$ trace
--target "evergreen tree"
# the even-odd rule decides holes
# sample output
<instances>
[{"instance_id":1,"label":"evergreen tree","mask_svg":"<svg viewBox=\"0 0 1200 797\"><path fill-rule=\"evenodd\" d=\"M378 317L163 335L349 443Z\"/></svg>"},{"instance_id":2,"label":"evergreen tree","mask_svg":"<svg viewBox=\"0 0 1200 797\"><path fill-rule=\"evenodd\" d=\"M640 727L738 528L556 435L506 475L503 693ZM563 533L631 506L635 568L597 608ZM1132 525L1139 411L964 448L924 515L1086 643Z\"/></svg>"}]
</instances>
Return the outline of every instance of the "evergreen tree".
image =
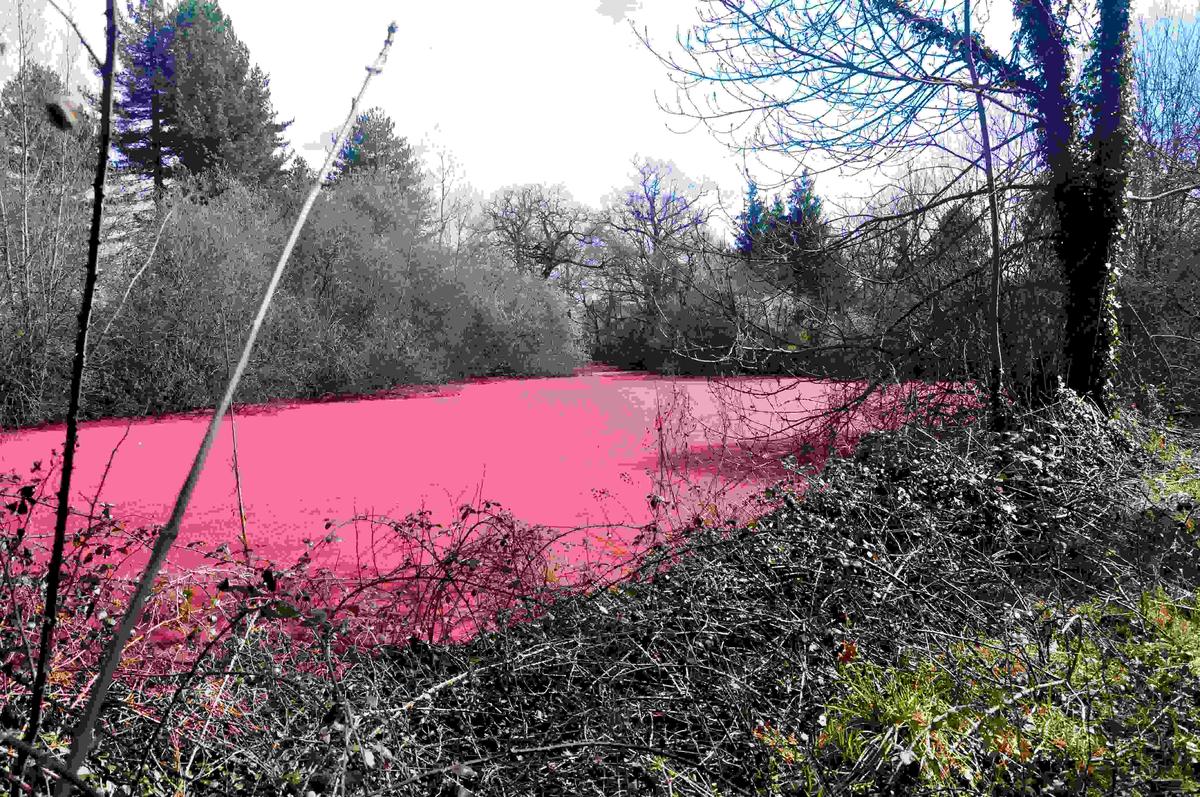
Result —
<instances>
[{"instance_id":1,"label":"evergreen tree","mask_svg":"<svg viewBox=\"0 0 1200 797\"><path fill-rule=\"evenodd\" d=\"M168 123L165 117L164 99L174 76L174 57L168 48L176 32L172 25L160 23L165 16L155 0L144 0L139 10L130 9L131 23L121 30L123 56L128 66L117 74L114 143L118 151L120 164L131 171L152 177L156 196L161 196L165 186L166 160L172 153L165 143Z\"/></svg>"},{"instance_id":2,"label":"evergreen tree","mask_svg":"<svg viewBox=\"0 0 1200 797\"><path fill-rule=\"evenodd\" d=\"M735 240L735 250L742 255L750 256L754 248L755 240L759 238L765 230L767 225L766 210L758 194L758 187L754 181L750 181L747 192L746 209L738 216L739 226Z\"/></svg>"},{"instance_id":3,"label":"evergreen tree","mask_svg":"<svg viewBox=\"0 0 1200 797\"><path fill-rule=\"evenodd\" d=\"M276 123L269 96L268 79L258 67L251 65L247 48L234 34L230 21L213 1L181 0L169 9L162 8L159 0L140 0L140 7L130 10L131 23L122 32L122 49L126 67L118 77L117 130L116 145L128 169L153 178L157 192L180 172L199 175L220 170L249 182L274 184L279 178L286 156L276 153L287 145L281 135L290 123Z\"/></svg>"},{"instance_id":4,"label":"evergreen tree","mask_svg":"<svg viewBox=\"0 0 1200 797\"><path fill-rule=\"evenodd\" d=\"M419 169L412 148L404 138L396 135L393 120L380 108L374 107L359 115L353 129L333 165L333 179L360 171L383 169L393 173L403 184L412 184L419 177Z\"/></svg>"},{"instance_id":5,"label":"evergreen tree","mask_svg":"<svg viewBox=\"0 0 1200 797\"><path fill-rule=\"evenodd\" d=\"M788 256L794 250L812 242L821 225L822 204L815 192L815 183L807 173L794 183L787 196L786 204L781 197L775 195L769 208L760 198L757 185L751 181L747 193L746 209L739 217L739 228L735 242L736 250L743 255L775 259Z\"/></svg>"},{"instance_id":6,"label":"evergreen tree","mask_svg":"<svg viewBox=\"0 0 1200 797\"><path fill-rule=\"evenodd\" d=\"M793 183L785 201L779 196L774 197L770 206L765 205L754 182L750 182L745 210L738 216L739 226L735 241L736 251L758 266L777 283L797 296L806 295L819 299L822 304L836 303L847 284L844 274L822 251L828 229L821 217L823 208L812 178L806 173Z\"/></svg>"}]
</instances>

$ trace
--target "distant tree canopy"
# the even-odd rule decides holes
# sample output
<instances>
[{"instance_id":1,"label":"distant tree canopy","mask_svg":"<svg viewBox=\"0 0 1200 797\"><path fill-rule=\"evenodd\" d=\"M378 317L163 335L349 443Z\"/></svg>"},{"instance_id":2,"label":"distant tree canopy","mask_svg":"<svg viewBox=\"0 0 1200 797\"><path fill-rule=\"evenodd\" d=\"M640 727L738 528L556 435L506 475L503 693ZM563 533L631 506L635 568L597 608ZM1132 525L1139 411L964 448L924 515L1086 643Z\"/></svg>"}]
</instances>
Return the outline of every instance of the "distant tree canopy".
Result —
<instances>
[{"instance_id":1,"label":"distant tree canopy","mask_svg":"<svg viewBox=\"0 0 1200 797\"><path fill-rule=\"evenodd\" d=\"M754 182L749 183L744 211L739 215L734 244L735 251L742 256L770 282L797 297L807 297L825 306L839 301L848 285L847 273L840 270L825 245L829 232L828 225L822 217L822 202L815 190L815 180L806 173L793 182L785 200L777 195L768 206Z\"/></svg>"},{"instance_id":2,"label":"distant tree canopy","mask_svg":"<svg viewBox=\"0 0 1200 797\"><path fill-rule=\"evenodd\" d=\"M778 196L769 208L760 196L757 184L753 180L749 183L745 209L738 219L739 225L735 241L735 247L739 253L747 256L756 253L769 252L781 243L790 248L797 247L806 242L819 223L822 207L820 198L815 194L814 181L806 174L795 182L788 194L786 206Z\"/></svg>"},{"instance_id":3,"label":"distant tree canopy","mask_svg":"<svg viewBox=\"0 0 1200 797\"><path fill-rule=\"evenodd\" d=\"M574 200L562 185L525 184L498 190L483 207L483 231L502 255L506 256L517 270L547 280L557 277L565 278L565 273L574 267L577 275L580 269L596 269L604 266L604 246L600 236L605 226L599 215Z\"/></svg>"},{"instance_id":4,"label":"distant tree canopy","mask_svg":"<svg viewBox=\"0 0 1200 797\"><path fill-rule=\"evenodd\" d=\"M270 99L267 76L256 66L251 66L247 48L234 34L231 23L215 3L182 0L165 9L158 0L141 0L121 32L121 55L126 67L117 75L116 129L115 146L130 170L153 178L156 192L161 194L166 181L183 172L198 175L219 170L247 181L272 183L278 180L286 157L279 152L287 145L281 135L290 123L277 123Z\"/></svg>"}]
</instances>

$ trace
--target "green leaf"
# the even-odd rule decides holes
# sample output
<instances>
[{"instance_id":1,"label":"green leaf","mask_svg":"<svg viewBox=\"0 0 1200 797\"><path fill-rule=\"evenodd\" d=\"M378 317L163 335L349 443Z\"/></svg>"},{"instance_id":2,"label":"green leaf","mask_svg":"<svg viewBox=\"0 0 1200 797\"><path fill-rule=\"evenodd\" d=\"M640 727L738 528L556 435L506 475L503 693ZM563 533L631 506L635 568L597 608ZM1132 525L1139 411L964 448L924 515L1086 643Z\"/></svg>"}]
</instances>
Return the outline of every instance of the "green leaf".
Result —
<instances>
[{"instance_id":1,"label":"green leaf","mask_svg":"<svg viewBox=\"0 0 1200 797\"><path fill-rule=\"evenodd\" d=\"M270 619L277 618L288 619L292 619L300 616L301 612L297 609L289 604L277 601L263 607L261 611L262 615Z\"/></svg>"}]
</instances>

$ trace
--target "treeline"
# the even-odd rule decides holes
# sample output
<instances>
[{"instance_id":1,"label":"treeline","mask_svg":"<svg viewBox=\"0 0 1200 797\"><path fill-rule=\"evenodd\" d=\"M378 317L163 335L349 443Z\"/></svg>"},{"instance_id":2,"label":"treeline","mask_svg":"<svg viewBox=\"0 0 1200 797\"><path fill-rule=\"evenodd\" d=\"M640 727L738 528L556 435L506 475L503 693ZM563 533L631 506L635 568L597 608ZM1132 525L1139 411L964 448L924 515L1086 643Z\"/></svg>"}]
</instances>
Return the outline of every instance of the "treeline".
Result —
<instances>
[{"instance_id":1,"label":"treeline","mask_svg":"<svg viewBox=\"0 0 1200 797\"><path fill-rule=\"evenodd\" d=\"M249 402L371 391L400 384L433 383L472 376L566 374L589 359L670 374L790 373L817 377L979 379L990 361L988 204L982 193L954 202L935 201L959 170L926 163L850 216L831 211L810 175L765 190L751 183L736 215L719 208L709 187L692 182L668 161L643 158L598 209L575 201L562 186L519 184L477 201L447 159L428 169L381 108L361 114L301 235L237 400ZM287 150L286 129L272 110L268 83L216 3L141 1L121 26L113 176L99 297L91 335L85 414L90 417L166 412L213 404L301 203L317 174ZM0 278L0 424L9 428L61 417L82 276L95 142L94 114L65 135L45 122L44 101L67 91L58 77L28 57L28 42L21 41L16 74L0 90L5 167L0 186L3 262ZM1133 206L1118 291L1119 384L1126 392L1196 409L1200 350L1195 311L1200 234L1185 191ZM1032 193L1002 203L1001 345L1008 393L1031 401L1052 391L1063 368L1063 286L1045 194ZM1143 37L1131 186L1144 196L1174 187L1194 164L1194 137L1180 136L1189 102L1163 102L1177 87L1146 48L1187 45Z\"/></svg>"},{"instance_id":2,"label":"treeline","mask_svg":"<svg viewBox=\"0 0 1200 797\"><path fill-rule=\"evenodd\" d=\"M84 411L88 417L153 414L212 405L240 351L249 323L315 173L300 160L280 157L282 129L272 113L266 83L214 3L183 2L166 11L144 1L122 28L124 68L117 81L116 167L111 175L98 298L90 335ZM246 402L364 392L401 384L442 382L476 375L568 373L586 361L564 295L543 282L507 267L486 246L452 249L440 245L431 178L385 114L374 108L362 114L302 232L237 399ZM59 77L30 58L28 42L21 41L18 72L2 87L4 158L0 290L0 424L8 428L57 419L63 413L86 250L89 186L96 144L95 114L64 135L47 121L44 103L67 92Z\"/></svg>"}]
</instances>

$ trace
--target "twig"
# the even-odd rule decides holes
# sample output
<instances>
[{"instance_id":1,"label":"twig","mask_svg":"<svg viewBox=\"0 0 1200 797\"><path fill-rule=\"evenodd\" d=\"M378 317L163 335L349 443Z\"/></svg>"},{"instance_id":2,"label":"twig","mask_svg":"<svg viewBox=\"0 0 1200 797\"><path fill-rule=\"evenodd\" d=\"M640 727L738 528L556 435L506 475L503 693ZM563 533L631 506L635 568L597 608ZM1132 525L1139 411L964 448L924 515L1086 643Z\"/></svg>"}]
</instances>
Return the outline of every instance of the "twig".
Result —
<instances>
[{"instance_id":1,"label":"twig","mask_svg":"<svg viewBox=\"0 0 1200 797\"><path fill-rule=\"evenodd\" d=\"M245 562L248 569L252 569L251 560L251 555L246 526L246 514L244 505L238 458L238 448L235 410L231 402L229 410L232 440L232 462L238 506L241 538ZM228 338L225 314L223 308L221 313L223 344L228 375L230 368L228 348Z\"/></svg>"},{"instance_id":2,"label":"twig","mask_svg":"<svg viewBox=\"0 0 1200 797\"><path fill-rule=\"evenodd\" d=\"M174 212L174 206L169 209L155 238L145 263L134 275L126 289L116 309L101 332L93 346L93 353L97 350L129 297L134 284L151 263L160 239L169 218Z\"/></svg>"},{"instance_id":3,"label":"twig","mask_svg":"<svg viewBox=\"0 0 1200 797\"><path fill-rule=\"evenodd\" d=\"M258 613L251 616L245 633L238 639L238 645L231 658L229 666L233 666L253 631L254 625L258 618ZM226 674L213 699L214 706L219 704L232 675ZM192 766L201 747L197 746L192 752L184 771L183 776L190 780ZM206 738L208 729L213 719L213 714L211 713L205 718L205 722L199 734L200 739ZM186 688L186 682L180 686L180 690Z\"/></svg>"},{"instance_id":4,"label":"twig","mask_svg":"<svg viewBox=\"0 0 1200 797\"><path fill-rule=\"evenodd\" d=\"M218 431L220 422L231 403L239 382L248 364L258 334L287 262L299 236L300 231L319 193L325 177L356 119L355 111L372 77L382 71L398 27L394 22L389 25L387 38L373 66L367 66L367 75L338 136L302 208L263 297L235 371L228 384L224 395L212 418L165 528L159 533L136 591L106 652L98 679L91 692L84 716L74 731L68 767L69 772L76 772L91 748L94 729L121 655L153 587L154 582L179 531L183 516ZM57 791L57 797L67 797L66 786ZM107 86L107 95L111 103L111 74ZM109 48L111 52L115 37L110 34ZM108 0L111 26L112 0ZM104 143L107 155L107 137Z\"/></svg>"},{"instance_id":5,"label":"twig","mask_svg":"<svg viewBox=\"0 0 1200 797\"><path fill-rule=\"evenodd\" d=\"M1148 203L1169 197L1177 194L1184 193L1200 189L1200 184L1173 189L1156 195L1146 197L1129 195L1128 199L1133 202Z\"/></svg>"},{"instance_id":6,"label":"twig","mask_svg":"<svg viewBox=\"0 0 1200 797\"><path fill-rule=\"evenodd\" d=\"M122 435L110 452L109 457L104 470L89 507L88 516L88 525L89 530L94 522L95 517L94 513L97 502L98 503L110 472L112 465L119 450L127 438L131 430L134 418L130 418Z\"/></svg>"},{"instance_id":7,"label":"twig","mask_svg":"<svg viewBox=\"0 0 1200 797\"><path fill-rule=\"evenodd\" d=\"M702 762L698 761L692 756L671 750L640 745L594 740L580 740L533 747L516 748L507 752L461 762L448 766L423 772L397 784L395 788L401 788L421 781L438 774L455 773L470 765L485 763L512 755L518 755L595 747L621 749L646 753L675 759L703 769ZM373 792L373 797L394 792Z\"/></svg>"},{"instance_id":8,"label":"twig","mask_svg":"<svg viewBox=\"0 0 1200 797\"><path fill-rule=\"evenodd\" d=\"M21 740L9 735L0 736L0 742L16 750L24 756L33 757L44 768L56 773L65 781L70 783L90 797L101 797L98 792L69 771L61 761L53 756L32 746ZM14 787L19 787L24 783L18 778L18 783L14 783Z\"/></svg>"}]
</instances>

